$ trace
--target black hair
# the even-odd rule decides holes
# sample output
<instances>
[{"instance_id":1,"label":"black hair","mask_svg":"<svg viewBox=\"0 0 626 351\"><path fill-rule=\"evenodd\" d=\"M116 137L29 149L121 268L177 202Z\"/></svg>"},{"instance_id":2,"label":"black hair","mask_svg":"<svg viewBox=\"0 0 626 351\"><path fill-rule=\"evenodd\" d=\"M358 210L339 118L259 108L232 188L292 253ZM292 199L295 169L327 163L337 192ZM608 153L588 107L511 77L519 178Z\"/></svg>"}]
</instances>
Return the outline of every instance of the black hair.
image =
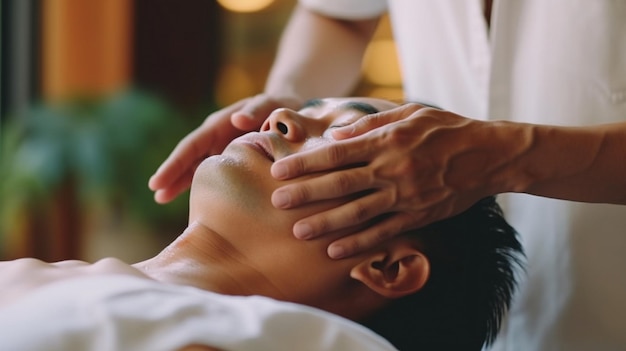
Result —
<instances>
[{"instance_id":1,"label":"black hair","mask_svg":"<svg viewBox=\"0 0 626 351\"><path fill-rule=\"evenodd\" d=\"M509 307L516 285L516 274L521 271L524 254L515 229L508 224L494 197L486 197L461 214L404 234L417 237L430 263L430 276L423 288L416 293L396 300L361 323L387 339L400 350L478 350L494 341L500 328L502 320Z\"/></svg>"}]
</instances>

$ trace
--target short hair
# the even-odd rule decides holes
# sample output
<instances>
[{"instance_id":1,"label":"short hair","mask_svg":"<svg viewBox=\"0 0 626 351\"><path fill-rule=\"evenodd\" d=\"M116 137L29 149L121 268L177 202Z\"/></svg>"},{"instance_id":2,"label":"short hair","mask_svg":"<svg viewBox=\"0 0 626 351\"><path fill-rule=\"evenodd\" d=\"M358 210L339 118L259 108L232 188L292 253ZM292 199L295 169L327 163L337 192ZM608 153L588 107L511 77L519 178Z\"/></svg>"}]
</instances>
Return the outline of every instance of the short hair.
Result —
<instances>
[{"instance_id":1,"label":"short hair","mask_svg":"<svg viewBox=\"0 0 626 351\"><path fill-rule=\"evenodd\" d=\"M500 207L493 197L486 197L461 214L404 234L414 236L424 245L423 251L430 261L431 269L429 279L422 289L416 293L394 301L388 306L368 317L362 324L384 337L400 350L478 350L494 341L500 328L502 320L510 305L517 283L516 274L520 272L524 255L517 233L507 222Z\"/></svg>"}]
</instances>

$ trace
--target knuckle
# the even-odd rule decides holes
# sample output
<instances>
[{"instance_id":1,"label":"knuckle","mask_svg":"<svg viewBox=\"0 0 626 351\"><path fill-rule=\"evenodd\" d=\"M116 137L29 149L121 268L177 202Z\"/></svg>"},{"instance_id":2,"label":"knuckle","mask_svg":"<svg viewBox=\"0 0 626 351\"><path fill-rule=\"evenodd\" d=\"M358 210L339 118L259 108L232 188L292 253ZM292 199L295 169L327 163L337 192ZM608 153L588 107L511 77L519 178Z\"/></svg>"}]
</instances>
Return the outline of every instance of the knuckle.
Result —
<instances>
[{"instance_id":1,"label":"knuckle","mask_svg":"<svg viewBox=\"0 0 626 351\"><path fill-rule=\"evenodd\" d=\"M382 146L386 148L392 148L400 150L401 149L405 149L411 142L413 137L405 129L398 126L394 126L389 128L385 128L382 132L382 136L380 140Z\"/></svg>"},{"instance_id":2,"label":"knuckle","mask_svg":"<svg viewBox=\"0 0 626 351\"><path fill-rule=\"evenodd\" d=\"M319 233L326 233L331 231L332 229L331 222L330 224L329 220L323 217L317 217L313 223L314 225L314 232Z\"/></svg>"},{"instance_id":3,"label":"knuckle","mask_svg":"<svg viewBox=\"0 0 626 351\"><path fill-rule=\"evenodd\" d=\"M418 162L413 158L412 157L408 157L403 159L398 162L396 167L395 169L398 176L403 177L407 177L414 173L416 170L418 166Z\"/></svg>"},{"instance_id":4,"label":"knuckle","mask_svg":"<svg viewBox=\"0 0 626 351\"><path fill-rule=\"evenodd\" d=\"M425 105L418 103L414 102L410 102L412 103L405 104L406 108L410 110L414 110L417 111L424 108Z\"/></svg>"},{"instance_id":5,"label":"knuckle","mask_svg":"<svg viewBox=\"0 0 626 351\"><path fill-rule=\"evenodd\" d=\"M374 234L374 242L376 243L380 243L385 241L393 237L395 233L389 228L387 227L380 227Z\"/></svg>"},{"instance_id":6,"label":"knuckle","mask_svg":"<svg viewBox=\"0 0 626 351\"><path fill-rule=\"evenodd\" d=\"M421 192L419 188L413 183L409 181L404 185L401 191L402 195L401 199L402 201L407 203L408 204L412 204L416 202L420 201L421 196Z\"/></svg>"},{"instance_id":7,"label":"knuckle","mask_svg":"<svg viewBox=\"0 0 626 351\"><path fill-rule=\"evenodd\" d=\"M289 174L295 174L297 175L306 172L306 167L307 169L306 163L306 159L302 158L295 158L291 163L287 163L285 164L289 170Z\"/></svg>"},{"instance_id":8,"label":"knuckle","mask_svg":"<svg viewBox=\"0 0 626 351\"><path fill-rule=\"evenodd\" d=\"M423 105L423 107L417 110L420 115L430 115L435 114L440 112L440 110L436 108L432 107L434 106Z\"/></svg>"},{"instance_id":9,"label":"knuckle","mask_svg":"<svg viewBox=\"0 0 626 351\"><path fill-rule=\"evenodd\" d=\"M344 194L349 193L352 188L353 182L352 177L350 177L350 175L345 172L341 172L336 174L335 185L335 191L340 194Z\"/></svg>"},{"instance_id":10,"label":"knuckle","mask_svg":"<svg viewBox=\"0 0 626 351\"><path fill-rule=\"evenodd\" d=\"M342 163L346 156L346 152L344 148L337 144L330 146L327 150L327 157L329 162L333 165L337 165L342 164Z\"/></svg>"},{"instance_id":11,"label":"knuckle","mask_svg":"<svg viewBox=\"0 0 626 351\"><path fill-rule=\"evenodd\" d=\"M293 201L296 203L301 203L310 200L311 195L311 191L309 187L305 185L300 185L302 186L297 186L289 190L292 194Z\"/></svg>"},{"instance_id":12,"label":"knuckle","mask_svg":"<svg viewBox=\"0 0 626 351\"><path fill-rule=\"evenodd\" d=\"M346 242L345 243L345 247L346 251L349 255L352 254L358 253L366 249L367 245L364 245L357 240L351 240Z\"/></svg>"},{"instance_id":13,"label":"knuckle","mask_svg":"<svg viewBox=\"0 0 626 351\"><path fill-rule=\"evenodd\" d=\"M399 196L398 191L395 187L387 190L381 198L380 203L381 208L392 210L394 207L398 206Z\"/></svg>"},{"instance_id":14,"label":"knuckle","mask_svg":"<svg viewBox=\"0 0 626 351\"><path fill-rule=\"evenodd\" d=\"M367 129L378 126L382 123L384 122L384 116L379 114L373 114L365 116L356 122L360 127L369 128Z\"/></svg>"},{"instance_id":15,"label":"knuckle","mask_svg":"<svg viewBox=\"0 0 626 351\"><path fill-rule=\"evenodd\" d=\"M357 202L352 205L354 206L353 207L351 217L354 224L362 223L363 222L370 218L370 212L368 208L361 204Z\"/></svg>"},{"instance_id":16,"label":"knuckle","mask_svg":"<svg viewBox=\"0 0 626 351\"><path fill-rule=\"evenodd\" d=\"M389 162L382 167L378 166L374 171L374 177L382 181L386 184L396 185L403 187L409 186L415 183L416 175L422 172L419 161L411 159L400 158L402 159L393 160Z\"/></svg>"}]
</instances>

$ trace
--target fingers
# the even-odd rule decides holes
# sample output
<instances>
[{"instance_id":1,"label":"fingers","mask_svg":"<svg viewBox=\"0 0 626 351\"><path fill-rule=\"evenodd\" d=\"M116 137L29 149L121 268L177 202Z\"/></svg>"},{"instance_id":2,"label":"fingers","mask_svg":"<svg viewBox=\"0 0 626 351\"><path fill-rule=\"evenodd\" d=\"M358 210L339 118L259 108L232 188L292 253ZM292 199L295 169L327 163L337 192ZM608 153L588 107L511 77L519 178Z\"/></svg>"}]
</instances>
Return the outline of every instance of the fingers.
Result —
<instances>
[{"instance_id":1,"label":"fingers","mask_svg":"<svg viewBox=\"0 0 626 351\"><path fill-rule=\"evenodd\" d=\"M151 177L148 184L149 188L154 191L168 185L175 180L187 169L189 164L193 163L197 158L196 152L199 150L194 140L194 132L193 132L180 141L168 157L159 167L155 173Z\"/></svg>"},{"instance_id":2,"label":"fingers","mask_svg":"<svg viewBox=\"0 0 626 351\"><path fill-rule=\"evenodd\" d=\"M230 121L230 116L234 109L240 107L241 103L237 103L207 116L204 123L182 139L167 158L150 179L148 185L151 190L159 192L159 194L155 194L155 200L160 203L170 202L178 194L185 190L190 186L193 173L197 165L207 157L221 152L228 143L243 132L233 127Z\"/></svg>"},{"instance_id":3,"label":"fingers","mask_svg":"<svg viewBox=\"0 0 626 351\"><path fill-rule=\"evenodd\" d=\"M295 236L300 239L311 239L322 234L359 225L377 216L389 211L391 204L390 198L383 192L379 191L347 203L338 207L306 218L295 223L293 230Z\"/></svg>"},{"instance_id":4,"label":"fingers","mask_svg":"<svg viewBox=\"0 0 626 351\"><path fill-rule=\"evenodd\" d=\"M208 156L220 153L231 140L247 131L259 129L263 122L275 108L286 106L300 107L301 102L295 98L287 98L273 99L262 94L254 97L241 100L229 106L215 112L208 116L203 124L181 140L168 157L150 179L148 185L151 190L155 191L155 200L159 203L165 203L170 201L190 186L193 172L198 164Z\"/></svg>"},{"instance_id":5,"label":"fingers","mask_svg":"<svg viewBox=\"0 0 626 351\"><path fill-rule=\"evenodd\" d=\"M357 233L339 239L330 244L327 250L327 254L334 259L344 258L358 254L375 247L379 244L398 235L403 233L411 228L416 228L419 226L415 223L415 219L408 215L403 213L398 213L390 216L369 228Z\"/></svg>"},{"instance_id":6,"label":"fingers","mask_svg":"<svg viewBox=\"0 0 626 351\"><path fill-rule=\"evenodd\" d=\"M148 184L149 188L154 191L168 187L179 179L184 174L194 167L207 155L206 153L210 148L212 141L210 137L210 131L204 131L200 129L196 129L180 141L169 156L151 177Z\"/></svg>"},{"instance_id":7,"label":"fingers","mask_svg":"<svg viewBox=\"0 0 626 351\"><path fill-rule=\"evenodd\" d=\"M274 178L283 180L293 178L308 173L326 170L330 170L341 167L358 164L373 158L372 153L377 151L373 148L367 148L367 140L357 139L353 139L326 145L312 150L291 155L275 162L271 168L271 173Z\"/></svg>"},{"instance_id":8,"label":"fingers","mask_svg":"<svg viewBox=\"0 0 626 351\"><path fill-rule=\"evenodd\" d=\"M349 125L338 128L332 131L333 137L338 140L354 137L364 134L374 129L395 121L395 114L391 114L387 111L385 112L368 115L359 119L355 122Z\"/></svg>"},{"instance_id":9,"label":"fingers","mask_svg":"<svg viewBox=\"0 0 626 351\"><path fill-rule=\"evenodd\" d=\"M379 127L404 119L411 113L422 108L424 106L417 104L407 104L393 109L373 114L360 118L355 122L340 128L333 130L332 134L335 139L338 140L359 136Z\"/></svg>"},{"instance_id":10,"label":"fingers","mask_svg":"<svg viewBox=\"0 0 626 351\"><path fill-rule=\"evenodd\" d=\"M238 109L231 114L231 123L237 128L244 131L258 130L261 126L263 122L273 110L279 107L276 103L260 96L256 96L248 99L245 99Z\"/></svg>"},{"instance_id":11,"label":"fingers","mask_svg":"<svg viewBox=\"0 0 626 351\"><path fill-rule=\"evenodd\" d=\"M368 170L363 167L359 167L335 172L318 177L313 178L297 183L284 186L274 191L271 200L273 205L277 208L285 209L299 206L299 205L315 201L337 198L356 193L373 187L372 179Z\"/></svg>"},{"instance_id":12,"label":"fingers","mask_svg":"<svg viewBox=\"0 0 626 351\"><path fill-rule=\"evenodd\" d=\"M156 203L163 204L168 203L176 198L176 197L189 188L193 178L193 170L190 170L177 179L176 181L165 188L161 188L156 190L154 195L154 199Z\"/></svg>"}]
</instances>

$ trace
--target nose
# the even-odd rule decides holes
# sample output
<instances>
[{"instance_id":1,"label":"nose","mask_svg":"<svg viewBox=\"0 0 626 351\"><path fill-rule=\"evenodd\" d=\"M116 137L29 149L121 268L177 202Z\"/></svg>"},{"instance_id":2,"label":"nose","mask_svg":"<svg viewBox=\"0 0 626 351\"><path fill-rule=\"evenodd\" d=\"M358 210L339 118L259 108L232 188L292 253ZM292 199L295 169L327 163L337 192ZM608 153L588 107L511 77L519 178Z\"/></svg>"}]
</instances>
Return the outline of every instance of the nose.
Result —
<instances>
[{"instance_id":1,"label":"nose","mask_svg":"<svg viewBox=\"0 0 626 351\"><path fill-rule=\"evenodd\" d=\"M285 108L280 108L273 111L263 124L261 128L261 132L268 131L274 132L283 136L288 140L293 142L302 141L306 138L303 122L303 117L293 110Z\"/></svg>"}]
</instances>

